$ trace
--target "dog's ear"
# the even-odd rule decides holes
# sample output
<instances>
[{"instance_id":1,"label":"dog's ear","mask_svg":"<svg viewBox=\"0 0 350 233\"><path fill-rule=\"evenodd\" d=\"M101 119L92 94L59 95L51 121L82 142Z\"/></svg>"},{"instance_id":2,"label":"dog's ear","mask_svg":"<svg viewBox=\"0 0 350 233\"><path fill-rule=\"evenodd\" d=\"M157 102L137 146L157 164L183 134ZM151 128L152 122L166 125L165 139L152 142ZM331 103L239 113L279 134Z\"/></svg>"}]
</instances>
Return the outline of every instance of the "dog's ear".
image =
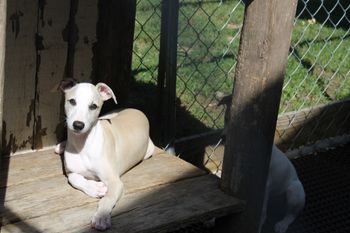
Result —
<instances>
[{"instance_id":1,"label":"dog's ear","mask_svg":"<svg viewBox=\"0 0 350 233\"><path fill-rule=\"evenodd\" d=\"M59 89L64 92L70 89L78 83L79 82L75 79L73 78L66 78L62 79L59 85Z\"/></svg>"},{"instance_id":2,"label":"dog's ear","mask_svg":"<svg viewBox=\"0 0 350 233\"><path fill-rule=\"evenodd\" d=\"M98 83L96 86L97 89L101 96L104 101L108 100L108 99L112 98L117 105L117 101L112 89L107 85L103 83Z\"/></svg>"}]
</instances>

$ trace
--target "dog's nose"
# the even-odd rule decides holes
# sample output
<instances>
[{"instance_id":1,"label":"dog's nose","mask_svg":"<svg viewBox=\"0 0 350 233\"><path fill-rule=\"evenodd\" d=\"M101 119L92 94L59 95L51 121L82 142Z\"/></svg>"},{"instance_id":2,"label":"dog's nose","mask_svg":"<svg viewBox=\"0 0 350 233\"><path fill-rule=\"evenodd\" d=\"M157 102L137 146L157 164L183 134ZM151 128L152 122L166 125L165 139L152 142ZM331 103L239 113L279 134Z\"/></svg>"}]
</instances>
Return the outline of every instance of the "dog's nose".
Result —
<instances>
[{"instance_id":1,"label":"dog's nose","mask_svg":"<svg viewBox=\"0 0 350 233\"><path fill-rule=\"evenodd\" d=\"M78 131L82 130L84 128L85 124L83 122L79 121L74 121L73 124L73 128Z\"/></svg>"}]
</instances>

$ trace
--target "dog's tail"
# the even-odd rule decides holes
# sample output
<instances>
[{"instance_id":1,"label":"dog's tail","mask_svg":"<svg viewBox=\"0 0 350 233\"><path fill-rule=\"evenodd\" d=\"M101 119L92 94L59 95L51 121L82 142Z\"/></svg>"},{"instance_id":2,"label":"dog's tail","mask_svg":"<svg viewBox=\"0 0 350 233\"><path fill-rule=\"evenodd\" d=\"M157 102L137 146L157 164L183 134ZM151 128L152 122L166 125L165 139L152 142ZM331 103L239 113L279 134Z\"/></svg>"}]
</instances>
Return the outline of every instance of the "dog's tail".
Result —
<instances>
[{"instance_id":1,"label":"dog's tail","mask_svg":"<svg viewBox=\"0 0 350 233\"><path fill-rule=\"evenodd\" d=\"M154 145L154 144L151 139L149 139L147 151L145 157L144 155L144 159L148 159L149 158L153 155L164 153L168 153L166 152L162 149Z\"/></svg>"}]
</instances>

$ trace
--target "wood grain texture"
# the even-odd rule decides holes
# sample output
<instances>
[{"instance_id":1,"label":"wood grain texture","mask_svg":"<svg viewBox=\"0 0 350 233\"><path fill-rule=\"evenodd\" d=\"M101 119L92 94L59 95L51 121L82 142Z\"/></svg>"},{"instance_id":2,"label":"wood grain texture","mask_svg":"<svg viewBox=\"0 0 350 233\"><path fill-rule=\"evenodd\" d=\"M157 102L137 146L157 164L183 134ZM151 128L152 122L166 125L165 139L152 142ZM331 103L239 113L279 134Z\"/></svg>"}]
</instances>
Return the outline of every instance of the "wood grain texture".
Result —
<instances>
[{"instance_id":1,"label":"wood grain texture","mask_svg":"<svg viewBox=\"0 0 350 233\"><path fill-rule=\"evenodd\" d=\"M108 0L98 1L98 16L99 14L97 25L97 42L94 48L96 52L94 54L94 68L93 83L104 82L112 88L119 104L125 104L128 97L131 77L131 72L132 50L134 38L134 32L136 8L136 0L124 0L120 1ZM102 112L115 109L115 104L107 101Z\"/></svg>"},{"instance_id":2,"label":"wood grain texture","mask_svg":"<svg viewBox=\"0 0 350 233\"><path fill-rule=\"evenodd\" d=\"M216 177L210 175L176 157L163 153L154 156L148 160L144 161L128 172L122 178L126 189L123 197L113 211L113 230L119 230L119 232L151 232L178 227L183 224L236 212L242 210L242 202L221 192L218 187L218 181ZM59 156L53 155L52 151L46 151L24 156L11 157L9 165L9 186L0 188L4 205L0 207L1 215L1 232L89 232L89 222L97 206L98 199L90 198L81 192L72 188L68 183L62 172ZM7 177L3 173L1 177ZM26 175L32 177L26 179Z\"/></svg>"},{"instance_id":3,"label":"wood grain texture","mask_svg":"<svg viewBox=\"0 0 350 233\"><path fill-rule=\"evenodd\" d=\"M96 27L98 19L98 0L86 0L84 1L79 1L76 11L75 18L75 22L77 29L77 41L75 45L75 52L73 77L80 81L85 81L91 82L94 69L93 65L94 57L94 48L96 45L97 40L96 33Z\"/></svg>"},{"instance_id":4,"label":"wood grain texture","mask_svg":"<svg viewBox=\"0 0 350 233\"><path fill-rule=\"evenodd\" d=\"M340 101L326 105L322 105L311 108L303 109L297 112L291 112L281 115L278 119L275 135L275 142L280 148L284 150L297 148L301 146L311 144L319 140L342 135L350 133L350 99Z\"/></svg>"},{"instance_id":5,"label":"wood grain texture","mask_svg":"<svg viewBox=\"0 0 350 233\"><path fill-rule=\"evenodd\" d=\"M4 87L4 105L2 143L3 141L3 155L22 150L31 149L33 145L33 132L35 99L35 86L36 66L37 60L35 44L36 44L37 20L37 10L38 6L30 0L12 0L7 2L7 10L6 49L5 74Z\"/></svg>"},{"instance_id":6,"label":"wood grain texture","mask_svg":"<svg viewBox=\"0 0 350 233\"><path fill-rule=\"evenodd\" d=\"M225 148L222 175L222 188L232 194L247 201L247 209L235 220L227 221L226 225L231 224L229 230L234 233L234 229L241 233L257 232L259 224L267 177L281 93L290 44L292 27L296 9L297 1L259 0L253 0L246 4L245 14L240 43L237 65L235 72L235 80L230 112L227 137ZM222 232L228 232L226 227Z\"/></svg>"},{"instance_id":7,"label":"wood grain texture","mask_svg":"<svg viewBox=\"0 0 350 233\"><path fill-rule=\"evenodd\" d=\"M112 215L112 227L111 232L155 232L170 229L174 229L192 222L209 219L215 216L220 216L241 211L243 207L241 202L221 192L218 188L218 180L214 176L208 175L169 184L171 185L162 185L132 193L125 194L114 209ZM44 232L96 232L90 229L89 222L96 209L97 199L88 198L92 202L78 202L83 205L69 206L80 200L75 199L76 195L69 201L69 192L64 200L56 199L57 202L66 204L65 208L38 216L21 215L16 214L17 217L28 220L6 225L1 228L1 232L31 232L35 231ZM55 202L42 202L48 207Z\"/></svg>"},{"instance_id":8,"label":"wood grain texture","mask_svg":"<svg viewBox=\"0 0 350 233\"><path fill-rule=\"evenodd\" d=\"M3 111L3 105L4 95L3 95L5 75L5 62L6 42L6 37L7 7L7 0L4 0L0 1L0 118L1 122L0 127L0 135L2 135L2 131ZM0 141L0 153L2 150L2 141Z\"/></svg>"},{"instance_id":9,"label":"wood grain texture","mask_svg":"<svg viewBox=\"0 0 350 233\"><path fill-rule=\"evenodd\" d=\"M65 74L65 64L67 53L67 43L64 38L65 30L67 24L69 20L70 1L66 1L46 0L45 2L41 1L41 6L39 3L39 12L38 35L41 39L41 44L38 44L38 56L40 56L40 61L37 68L36 98L37 97L35 122L34 127L34 148L37 149L54 145L63 137L59 133L64 130L57 128L61 125L59 123L65 121L63 108L61 104L62 93L55 89Z\"/></svg>"},{"instance_id":10,"label":"wood grain texture","mask_svg":"<svg viewBox=\"0 0 350 233\"><path fill-rule=\"evenodd\" d=\"M61 158L58 155L54 154L52 150L46 151L47 150L29 154L18 155L8 158L3 159L1 166L1 169L0 178L1 176L0 185L1 188L30 182L38 180L43 178L55 176L63 174Z\"/></svg>"},{"instance_id":11,"label":"wood grain texture","mask_svg":"<svg viewBox=\"0 0 350 233\"><path fill-rule=\"evenodd\" d=\"M62 158L54 153L53 150L45 150L29 154L17 155L3 160L0 176L1 177L0 186L2 188L6 186L8 187L25 183L34 182L41 179L61 175L63 175ZM121 177L127 183L125 188L129 190L129 185L133 186L136 182L138 185L134 188L142 189L142 187L149 185L147 182L143 185L141 181L145 178L149 181L154 183L157 185L169 182L174 182L181 179L205 174L205 172L184 161L179 159L164 152L144 161L137 166L137 169L133 169ZM163 164L167 164L169 166L166 172L163 170L164 166ZM159 172L163 173L163 176L153 175Z\"/></svg>"}]
</instances>

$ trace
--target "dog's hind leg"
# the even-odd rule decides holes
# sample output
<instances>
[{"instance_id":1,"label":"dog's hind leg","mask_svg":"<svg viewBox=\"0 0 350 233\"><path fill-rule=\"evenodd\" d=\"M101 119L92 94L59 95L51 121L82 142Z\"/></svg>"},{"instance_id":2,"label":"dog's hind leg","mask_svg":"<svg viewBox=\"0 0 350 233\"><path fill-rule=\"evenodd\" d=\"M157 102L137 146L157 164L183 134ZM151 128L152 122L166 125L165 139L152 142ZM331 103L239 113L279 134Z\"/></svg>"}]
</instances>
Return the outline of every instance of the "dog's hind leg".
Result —
<instances>
[{"instance_id":1,"label":"dog's hind leg","mask_svg":"<svg viewBox=\"0 0 350 233\"><path fill-rule=\"evenodd\" d=\"M155 150L155 148L156 148L151 139L149 139L148 144L147 150L145 155L144 158L144 159L148 159L149 158L154 154Z\"/></svg>"},{"instance_id":2,"label":"dog's hind leg","mask_svg":"<svg viewBox=\"0 0 350 233\"><path fill-rule=\"evenodd\" d=\"M305 203L305 194L304 189L300 181L296 180L288 187L286 195L287 203L286 215L283 219L275 224L275 232L278 233L284 233L287 231L288 227L295 219L304 207Z\"/></svg>"},{"instance_id":3,"label":"dog's hind leg","mask_svg":"<svg viewBox=\"0 0 350 233\"><path fill-rule=\"evenodd\" d=\"M269 199L268 184L267 184L265 189L265 193L263 203L261 216L259 226L258 233L261 233L262 229L267 217L267 207Z\"/></svg>"}]
</instances>

